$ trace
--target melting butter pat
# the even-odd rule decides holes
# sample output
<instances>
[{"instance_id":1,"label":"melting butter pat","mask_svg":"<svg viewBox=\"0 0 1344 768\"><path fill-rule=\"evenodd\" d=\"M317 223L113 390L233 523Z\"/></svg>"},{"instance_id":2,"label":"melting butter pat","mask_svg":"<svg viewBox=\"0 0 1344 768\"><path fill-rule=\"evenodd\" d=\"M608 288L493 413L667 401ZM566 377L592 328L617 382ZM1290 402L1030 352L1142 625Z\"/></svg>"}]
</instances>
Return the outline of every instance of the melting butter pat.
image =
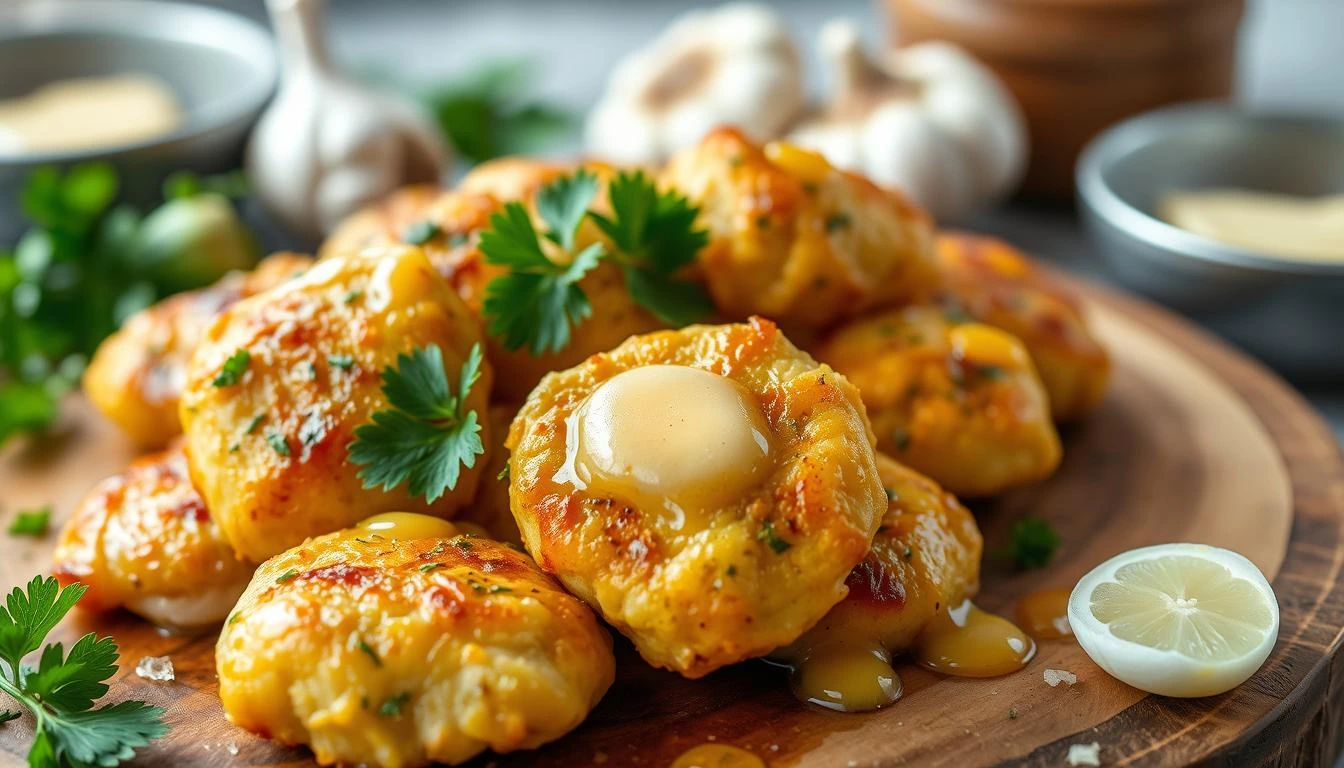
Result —
<instances>
[{"instance_id":1,"label":"melting butter pat","mask_svg":"<svg viewBox=\"0 0 1344 768\"><path fill-rule=\"evenodd\" d=\"M376 534L388 539L399 540L409 540L433 538L449 538L468 533L455 523L436 517L419 513L397 512L391 512L374 515L361 521L351 532L354 536L365 536Z\"/></svg>"},{"instance_id":2,"label":"melting butter pat","mask_svg":"<svg viewBox=\"0 0 1344 768\"><path fill-rule=\"evenodd\" d=\"M664 508L679 514L712 510L732 503L759 481L769 467L769 430L759 405L745 389L730 379L689 366L653 365L628 370L601 384L569 420L567 435L567 461L555 480L620 497L646 508Z\"/></svg>"},{"instance_id":3,"label":"melting butter pat","mask_svg":"<svg viewBox=\"0 0 1344 768\"><path fill-rule=\"evenodd\" d=\"M1308 260L1344 261L1344 195L1312 198L1230 189L1206 189L1167 193L1159 203L1159 216L1169 223L1198 235L1266 255Z\"/></svg>"},{"instance_id":4,"label":"melting butter pat","mask_svg":"<svg viewBox=\"0 0 1344 768\"><path fill-rule=\"evenodd\" d=\"M111 76L71 79L52 82L22 97L0 101L0 157L112 147L156 138L177 129L183 123L183 113L177 98L161 80L144 75L127 74Z\"/></svg>"}]
</instances>

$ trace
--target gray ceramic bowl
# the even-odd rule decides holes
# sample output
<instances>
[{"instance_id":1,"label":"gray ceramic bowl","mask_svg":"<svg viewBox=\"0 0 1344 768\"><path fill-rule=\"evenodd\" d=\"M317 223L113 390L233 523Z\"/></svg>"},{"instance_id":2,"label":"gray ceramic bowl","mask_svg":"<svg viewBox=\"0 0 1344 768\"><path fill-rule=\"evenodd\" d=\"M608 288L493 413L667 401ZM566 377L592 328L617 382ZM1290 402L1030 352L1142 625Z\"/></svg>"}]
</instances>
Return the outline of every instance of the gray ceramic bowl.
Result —
<instances>
[{"instance_id":1,"label":"gray ceramic bowl","mask_svg":"<svg viewBox=\"0 0 1344 768\"><path fill-rule=\"evenodd\" d=\"M1198 104L1159 109L1120 123L1097 137L1080 156L1076 177L1083 221L1118 278L1129 286L1188 313L1299 380L1322 380L1344 375L1344 263L1326 263L1276 258L1215 241L1166 224L1152 213L1167 190L1232 187L1308 196L1344 193L1344 120L1252 115L1229 106Z\"/></svg>"},{"instance_id":2,"label":"gray ceramic bowl","mask_svg":"<svg viewBox=\"0 0 1344 768\"><path fill-rule=\"evenodd\" d=\"M83 0L79 2L39 2L0 6L0 98L16 97L55 79L125 72L145 72L161 78L183 103L187 118L178 130L157 139L98 150L0 159L0 248L14 241L22 228L16 197L24 179L34 167L50 163L60 166L91 160L105 160L114 164L123 175L123 192L130 201L144 203L157 197L162 179L174 170L219 171L239 167L246 137L275 88L278 70L271 38L262 26L242 16L210 7L143 0Z\"/></svg>"}]
</instances>

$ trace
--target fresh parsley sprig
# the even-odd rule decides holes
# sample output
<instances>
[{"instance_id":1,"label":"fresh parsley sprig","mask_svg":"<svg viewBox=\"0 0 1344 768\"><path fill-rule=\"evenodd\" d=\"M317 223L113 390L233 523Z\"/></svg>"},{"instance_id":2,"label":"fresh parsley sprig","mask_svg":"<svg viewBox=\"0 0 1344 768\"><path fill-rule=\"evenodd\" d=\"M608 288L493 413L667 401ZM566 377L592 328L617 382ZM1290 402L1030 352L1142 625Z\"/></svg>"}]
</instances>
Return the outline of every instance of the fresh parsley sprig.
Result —
<instances>
[{"instance_id":1,"label":"fresh parsley sprig","mask_svg":"<svg viewBox=\"0 0 1344 768\"><path fill-rule=\"evenodd\" d=\"M386 367L382 373L382 390L391 407L371 414L371 423L358 427L347 452L352 463L363 466L358 475L366 488L381 487L386 492L406 482L411 496L422 496L431 504L456 486L463 468L472 469L478 456L484 453L477 411L466 409L466 399L479 377L482 360L480 345L475 344L461 370L456 395L451 389L444 367L442 352L436 344L398 356L395 366Z\"/></svg>"},{"instance_id":2,"label":"fresh parsley sprig","mask_svg":"<svg viewBox=\"0 0 1344 768\"><path fill-rule=\"evenodd\" d=\"M87 766L114 766L135 756L135 750L168 732L161 718L164 710L141 701L126 701L94 709L94 703L109 691L106 681L116 673L119 649L113 639L88 633L72 645L67 656L61 642L44 646L36 668L22 664L22 658L41 647L46 637L83 595L86 587L74 584L61 589L54 578L34 577L25 590L16 588L7 596L5 608L0 608L0 689L29 711L35 719L35 738L27 757L31 768L83 768ZM17 718L19 713L0 711L0 723Z\"/></svg>"},{"instance_id":3,"label":"fresh parsley sprig","mask_svg":"<svg viewBox=\"0 0 1344 768\"><path fill-rule=\"evenodd\" d=\"M511 349L527 348L535 355L562 349L569 344L573 328L591 316L591 305L578 282L605 258L620 267L633 300L671 325L685 325L705 316L712 307L704 287L676 276L708 242L708 233L695 227L698 210L683 197L673 192L659 193L654 182L641 171L620 173L606 186L613 213L609 217L590 210L601 184L594 175L583 169L547 184L537 193L537 213L548 229L538 234L524 205L514 202L491 218L491 227L480 235L480 248L487 262L509 270L487 286L484 313L489 320L489 331ZM576 253L578 228L590 217L611 243L594 243ZM552 260L542 245L546 241L568 257Z\"/></svg>"},{"instance_id":4,"label":"fresh parsley sprig","mask_svg":"<svg viewBox=\"0 0 1344 768\"><path fill-rule=\"evenodd\" d=\"M685 325L704 317L712 308L708 295L700 284L676 278L677 273L692 262L709 241L708 232L694 227L699 210L690 204L685 197L671 191L659 193L654 183L641 171L619 173L608 186L613 215L608 217L596 212L589 213L595 223L611 240L615 248L612 258L620 265L633 298L660 319L675 326Z\"/></svg>"}]
</instances>

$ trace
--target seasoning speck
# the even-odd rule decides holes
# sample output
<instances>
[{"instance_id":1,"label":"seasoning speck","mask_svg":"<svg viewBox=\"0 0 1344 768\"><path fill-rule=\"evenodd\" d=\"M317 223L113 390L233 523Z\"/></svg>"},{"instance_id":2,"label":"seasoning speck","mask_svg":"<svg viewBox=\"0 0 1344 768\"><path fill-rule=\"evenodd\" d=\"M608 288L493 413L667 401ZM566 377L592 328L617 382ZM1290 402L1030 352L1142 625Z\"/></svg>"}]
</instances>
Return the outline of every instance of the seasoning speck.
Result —
<instances>
[{"instance_id":1,"label":"seasoning speck","mask_svg":"<svg viewBox=\"0 0 1344 768\"><path fill-rule=\"evenodd\" d=\"M134 670L139 677L158 682L175 681L175 672L173 663L170 657L165 656L157 657L142 657Z\"/></svg>"},{"instance_id":2,"label":"seasoning speck","mask_svg":"<svg viewBox=\"0 0 1344 768\"><path fill-rule=\"evenodd\" d=\"M1043 673L1044 680L1051 688L1056 687L1061 683L1071 686L1077 682L1076 675L1065 670L1046 668Z\"/></svg>"},{"instance_id":3,"label":"seasoning speck","mask_svg":"<svg viewBox=\"0 0 1344 768\"><path fill-rule=\"evenodd\" d=\"M1100 766L1099 751L1099 743L1093 742L1089 744L1071 744L1066 758L1069 766Z\"/></svg>"}]
</instances>

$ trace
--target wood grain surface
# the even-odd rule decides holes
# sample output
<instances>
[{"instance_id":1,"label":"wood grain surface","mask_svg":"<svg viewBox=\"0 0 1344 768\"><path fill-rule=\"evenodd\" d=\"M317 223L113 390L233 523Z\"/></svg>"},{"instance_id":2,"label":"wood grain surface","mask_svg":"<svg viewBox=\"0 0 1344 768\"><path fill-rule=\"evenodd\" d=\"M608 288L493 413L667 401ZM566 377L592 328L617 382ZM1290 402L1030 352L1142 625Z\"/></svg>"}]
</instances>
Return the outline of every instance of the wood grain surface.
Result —
<instances>
[{"instance_id":1,"label":"wood grain surface","mask_svg":"<svg viewBox=\"0 0 1344 768\"><path fill-rule=\"evenodd\" d=\"M1332 434L1299 395L1255 363L1163 311L1099 288L1074 283L1115 360L1114 386L1101 410L1064 433L1066 461L1048 482L976 506L987 551L980 606L1010 615L1018 597L1044 587L1068 586L1104 558L1132 547L1168 541L1200 541L1242 551L1270 575L1281 605L1281 636L1268 662L1250 681L1225 695L1190 701L1148 696L1105 675L1070 641L1046 641L1025 672L990 680L947 679L908 665L901 670L907 695L893 707L870 715L844 715L806 706L791 698L780 670L758 662L740 664L695 682L649 668L618 639L619 679L586 723L567 737L537 752L481 757L473 766L665 766L690 747L712 741L747 748L772 766L1065 765L1070 744L1098 742L1103 765L1330 765L1340 748L1344 687L1339 650L1344 619L1344 597L1338 579L1344 555L1344 463ZM212 635L168 636L123 613L101 620L78 614L57 632L65 640L91 630L117 637L124 655L111 698L141 698L166 706L172 731L136 762L148 766L311 765L307 751L279 748L235 729L224 720L216 694ZM62 434L32 444L11 446L0 458L0 523L25 507L53 503L58 524L93 482L122 468L131 455L127 445L80 401L74 400ZM996 558L1014 521L1027 513L1051 520L1064 542L1049 568L1012 573ZM4 539L0 583L6 589L46 569L54 535L39 541ZM28 719L0 727L0 765L20 765L31 736ZM152 683L134 676L135 661L146 655L169 655L178 675L172 683ZM1050 688L1041 677L1047 667L1075 672L1077 685Z\"/></svg>"}]
</instances>

